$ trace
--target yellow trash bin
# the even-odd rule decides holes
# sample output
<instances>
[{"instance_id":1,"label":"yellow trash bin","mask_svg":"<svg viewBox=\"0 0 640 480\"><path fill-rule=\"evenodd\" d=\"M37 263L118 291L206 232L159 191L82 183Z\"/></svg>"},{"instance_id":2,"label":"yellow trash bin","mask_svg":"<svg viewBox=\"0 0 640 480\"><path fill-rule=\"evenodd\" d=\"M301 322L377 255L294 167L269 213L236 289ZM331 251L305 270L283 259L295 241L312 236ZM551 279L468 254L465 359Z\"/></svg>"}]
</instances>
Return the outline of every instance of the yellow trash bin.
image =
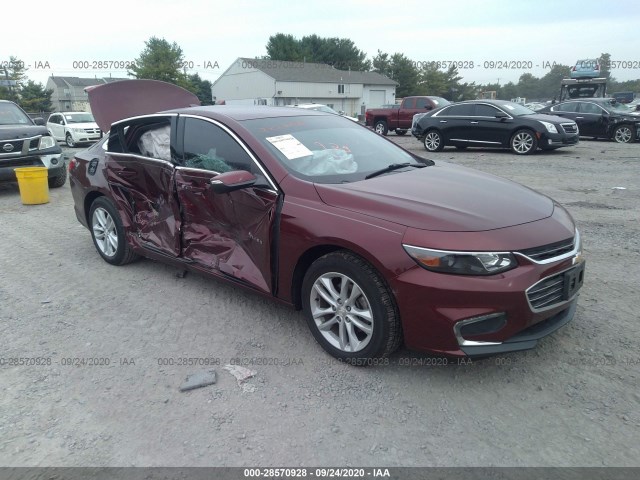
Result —
<instances>
[{"instance_id":1,"label":"yellow trash bin","mask_svg":"<svg viewBox=\"0 0 640 480\"><path fill-rule=\"evenodd\" d=\"M18 182L21 200L23 204L28 205L49 203L48 170L46 167L23 167L14 169Z\"/></svg>"}]
</instances>

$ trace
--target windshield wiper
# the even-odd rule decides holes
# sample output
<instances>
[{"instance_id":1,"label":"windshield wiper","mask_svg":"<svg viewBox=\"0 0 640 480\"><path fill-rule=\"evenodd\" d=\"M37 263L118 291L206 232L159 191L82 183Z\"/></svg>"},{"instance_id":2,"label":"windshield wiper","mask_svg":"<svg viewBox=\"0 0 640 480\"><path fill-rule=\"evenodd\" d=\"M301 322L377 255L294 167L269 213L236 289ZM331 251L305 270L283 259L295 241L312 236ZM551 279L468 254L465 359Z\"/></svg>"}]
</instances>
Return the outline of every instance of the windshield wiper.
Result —
<instances>
[{"instance_id":1,"label":"windshield wiper","mask_svg":"<svg viewBox=\"0 0 640 480\"><path fill-rule=\"evenodd\" d=\"M412 163L406 162L408 163L395 164L391 164L386 167L368 174L364 179L369 179L385 173L389 172L403 168L409 167L422 168L427 166L426 164L418 163Z\"/></svg>"}]
</instances>

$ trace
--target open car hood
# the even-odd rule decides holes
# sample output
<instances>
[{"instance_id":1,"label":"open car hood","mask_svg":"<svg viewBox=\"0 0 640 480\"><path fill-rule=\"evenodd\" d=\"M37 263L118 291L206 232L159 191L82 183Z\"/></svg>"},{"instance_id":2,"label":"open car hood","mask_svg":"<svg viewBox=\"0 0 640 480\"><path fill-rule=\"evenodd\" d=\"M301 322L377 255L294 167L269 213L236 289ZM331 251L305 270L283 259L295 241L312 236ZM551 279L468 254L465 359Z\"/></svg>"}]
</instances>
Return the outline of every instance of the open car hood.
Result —
<instances>
[{"instance_id":1,"label":"open car hood","mask_svg":"<svg viewBox=\"0 0 640 480\"><path fill-rule=\"evenodd\" d=\"M92 113L97 124L103 132L109 131L112 124L126 118L155 113L166 110L201 105L196 95L178 86L157 80L124 80L86 88Z\"/></svg>"}]
</instances>

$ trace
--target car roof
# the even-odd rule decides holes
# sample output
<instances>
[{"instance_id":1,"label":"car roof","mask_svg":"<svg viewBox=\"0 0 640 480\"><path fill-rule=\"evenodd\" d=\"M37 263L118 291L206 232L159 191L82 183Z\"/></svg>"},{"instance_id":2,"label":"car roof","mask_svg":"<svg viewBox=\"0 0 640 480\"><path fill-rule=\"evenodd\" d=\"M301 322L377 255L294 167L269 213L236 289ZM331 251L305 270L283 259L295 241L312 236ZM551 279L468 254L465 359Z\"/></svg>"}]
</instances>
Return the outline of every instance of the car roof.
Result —
<instances>
[{"instance_id":1,"label":"car roof","mask_svg":"<svg viewBox=\"0 0 640 480\"><path fill-rule=\"evenodd\" d=\"M170 110L157 113L170 113L189 114L203 116L211 118L229 118L236 121L284 117L315 116L331 116L330 114L307 109L303 110L297 107L252 106L212 105L214 106L204 106L190 107Z\"/></svg>"},{"instance_id":2,"label":"car roof","mask_svg":"<svg viewBox=\"0 0 640 480\"><path fill-rule=\"evenodd\" d=\"M459 102L454 103L457 104L489 104L497 106L500 106L508 104L513 104L516 102L512 102L505 100L491 100L478 99L474 100L470 100Z\"/></svg>"}]
</instances>

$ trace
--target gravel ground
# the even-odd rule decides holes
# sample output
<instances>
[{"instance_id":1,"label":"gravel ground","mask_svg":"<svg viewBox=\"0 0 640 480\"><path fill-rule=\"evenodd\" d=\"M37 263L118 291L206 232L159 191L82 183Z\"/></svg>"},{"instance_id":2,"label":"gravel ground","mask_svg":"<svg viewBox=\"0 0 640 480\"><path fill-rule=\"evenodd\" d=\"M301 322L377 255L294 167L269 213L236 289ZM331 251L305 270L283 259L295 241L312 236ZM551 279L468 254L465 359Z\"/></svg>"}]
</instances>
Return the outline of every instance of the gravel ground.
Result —
<instances>
[{"instance_id":1,"label":"gravel ground","mask_svg":"<svg viewBox=\"0 0 640 480\"><path fill-rule=\"evenodd\" d=\"M191 273L183 278L172 268L146 259L124 267L109 266L95 252L89 232L76 222L68 184L50 192L51 203L39 206L21 206L16 185L0 185L0 334L2 349L0 412L0 466L10 466L638 466L640 427L640 353L637 346L640 330L636 298L640 281L640 146L585 140L575 147L521 158L502 151L448 149L428 157L470 166L518 181L558 200L572 212L583 235L588 270L575 321L541 342L536 350L461 364L400 350L384 365L360 369L335 362L315 343L300 313L271 301ZM218 383L184 393L178 390L188 374L214 367ZM237 359L257 373L241 386L223 366ZM388 136L421 155L427 153L415 138ZM11 358L25 359L26 365L7 365Z\"/></svg>"}]
</instances>

